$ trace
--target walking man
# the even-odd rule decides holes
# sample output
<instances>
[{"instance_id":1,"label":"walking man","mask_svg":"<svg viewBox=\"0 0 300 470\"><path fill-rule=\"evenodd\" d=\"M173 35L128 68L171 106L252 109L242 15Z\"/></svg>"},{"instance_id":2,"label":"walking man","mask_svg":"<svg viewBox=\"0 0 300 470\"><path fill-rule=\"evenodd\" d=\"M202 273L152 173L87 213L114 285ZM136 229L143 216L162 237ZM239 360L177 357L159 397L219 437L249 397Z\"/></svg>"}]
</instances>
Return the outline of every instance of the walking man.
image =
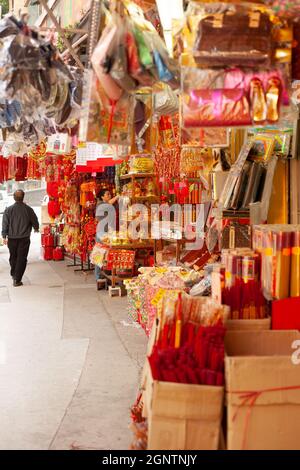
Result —
<instances>
[{"instance_id":1,"label":"walking man","mask_svg":"<svg viewBox=\"0 0 300 470\"><path fill-rule=\"evenodd\" d=\"M39 230L39 223L36 215L33 209L24 203L25 192L21 190L17 190L14 195L15 204L6 209L3 216L2 231L2 235L4 242L8 247L10 254L11 275L13 279L13 285L16 287L23 286L22 279L26 269L28 256L30 245L30 237L33 228L37 233Z\"/></svg>"}]
</instances>

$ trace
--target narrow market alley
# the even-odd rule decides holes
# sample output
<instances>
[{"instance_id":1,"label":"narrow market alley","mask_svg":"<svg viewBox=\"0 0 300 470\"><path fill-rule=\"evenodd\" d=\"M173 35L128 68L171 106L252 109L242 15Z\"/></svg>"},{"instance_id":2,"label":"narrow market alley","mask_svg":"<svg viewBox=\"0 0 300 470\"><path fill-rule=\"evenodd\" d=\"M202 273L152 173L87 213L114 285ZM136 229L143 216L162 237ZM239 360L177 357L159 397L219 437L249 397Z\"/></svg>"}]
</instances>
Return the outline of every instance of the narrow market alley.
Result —
<instances>
[{"instance_id":1,"label":"narrow market alley","mask_svg":"<svg viewBox=\"0 0 300 470\"><path fill-rule=\"evenodd\" d=\"M109 298L107 292L96 292L93 274L84 275L66 267L66 263L48 263L40 259L40 235L33 235L29 262L23 288L13 288L9 272L7 247L0 247L0 445L0 449L57 449L61 450L76 449L128 449L131 441L130 422L130 407L134 402L138 388L139 376L144 360L147 340L143 331L130 321L126 308L126 298Z\"/></svg>"}]
</instances>

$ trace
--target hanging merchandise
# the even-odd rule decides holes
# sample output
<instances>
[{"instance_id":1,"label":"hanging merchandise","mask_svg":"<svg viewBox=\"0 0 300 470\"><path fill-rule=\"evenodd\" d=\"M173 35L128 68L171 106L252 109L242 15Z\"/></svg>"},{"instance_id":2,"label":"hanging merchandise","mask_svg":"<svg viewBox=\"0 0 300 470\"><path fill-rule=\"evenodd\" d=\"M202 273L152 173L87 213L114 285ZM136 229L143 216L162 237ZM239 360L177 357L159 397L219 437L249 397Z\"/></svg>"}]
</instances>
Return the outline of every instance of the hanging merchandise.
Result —
<instances>
[{"instance_id":1,"label":"hanging merchandise","mask_svg":"<svg viewBox=\"0 0 300 470\"><path fill-rule=\"evenodd\" d=\"M192 127L227 126L250 126L252 122L262 124L266 122L273 123L279 120L281 104L287 104L282 100L287 98L284 92L285 83L280 70L272 70L268 72L255 72L251 71L245 72L240 69L217 70L213 69L199 69L186 67L182 69L183 79L183 90L182 109L183 127L188 128Z\"/></svg>"},{"instance_id":2,"label":"hanging merchandise","mask_svg":"<svg viewBox=\"0 0 300 470\"><path fill-rule=\"evenodd\" d=\"M58 125L66 124L70 118L74 118L73 108L79 110L82 82L77 73L68 68L59 57L54 46L45 40L35 32L31 31L29 27L12 16L7 16L0 21L1 36L3 44L0 55L1 73L1 80L0 99L4 103L2 127L7 127L14 139L31 146L38 143L45 136L55 132L52 120Z\"/></svg>"},{"instance_id":3,"label":"hanging merchandise","mask_svg":"<svg viewBox=\"0 0 300 470\"><path fill-rule=\"evenodd\" d=\"M140 153L151 152L153 143L152 134L152 127L154 115L153 114L153 96L152 92L140 92L136 94L136 101L134 115L134 127L133 131L134 135L134 141L131 153L139 152Z\"/></svg>"},{"instance_id":4,"label":"hanging merchandise","mask_svg":"<svg viewBox=\"0 0 300 470\"><path fill-rule=\"evenodd\" d=\"M64 246L67 253L81 255L81 235L80 226L78 226L66 224L64 228L63 235L63 246Z\"/></svg>"},{"instance_id":5,"label":"hanging merchandise","mask_svg":"<svg viewBox=\"0 0 300 470\"><path fill-rule=\"evenodd\" d=\"M230 132L229 128L217 127L219 128L181 128L180 132L181 144L182 146L191 147L201 147L205 148L209 147L214 148L224 148L229 147L230 139Z\"/></svg>"},{"instance_id":6,"label":"hanging merchandise","mask_svg":"<svg viewBox=\"0 0 300 470\"><path fill-rule=\"evenodd\" d=\"M154 113L157 117L166 116L171 116L178 113L179 109L179 99L178 94L174 91L167 85L163 85L161 90L155 88L155 93L153 94L154 106Z\"/></svg>"},{"instance_id":7,"label":"hanging merchandise","mask_svg":"<svg viewBox=\"0 0 300 470\"><path fill-rule=\"evenodd\" d=\"M300 17L300 4L299 0L293 1L295 2L291 2L288 0L264 0L264 3L269 6L274 14L279 17L287 18L296 19Z\"/></svg>"},{"instance_id":8,"label":"hanging merchandise","mask_svg":"<svg viewBox=\"0 0 300 470\"><path fill-rule=\"evenodd\" d=\"M92 181L85 182L80 185L80 205L84 208L95 208L96 202L96 183L94 180Z\"/></svg>"},{"instance_id":9,"label":"hanging merchandise","mask_svg":"<svg viewBox=\"0 0 300 470\"><path fill-rule=\"evenodd\" d=\"M117 100L121 98L122 90L133 93L138 85L151 86L157 81L167 82L177 87L179 76L176 64L169 56L164 42L150 22L146 20L141 9L136 5L124 1L122 16L118 11L113 12L96 48L92 58L93 67L102 86L108 98L112 100Z\"/></svg>"},{"instance_id":10,"label":"hanging merchandise","mask_svg":"<svg viewBox=\"0 0 300 470\"><path fill-rule=\"evenodd\" d=\"M1 154L0 157L0 183L2 183L8 180L8 159L4 158Z\"/></svg>"},{"instance_id":11,"label":"hanging merchandise","mask_svg":"<svg viewBox=\"0 0 300 470\"><path fill-rule=\"evenodd\" d=\"M88 71L87 76L84 100L84 108L82 117L80 121L80 132L79 136L81 142L94 142L106 144L119 145L123 147L127 147L127 155L132 143L132 136L134 105L134 96L124 94L120 99L116 100L108 99L99 81L93 71Z\"/></svg>"},{"instance_id":12,"label":"hanging merchandise","mask_svg":"<svg viewBox=\"0 0 300 470\"><path fill-rule=\"evenodd\" d=\"M47 152L52 153L59 154L63 154L70 153L71 151L71 138L69 134L63 133L60 133L49 136L47 140Z\"/></svg>"},{"instance_id":13,"label":"hanging merchandise","mask_svg":"<svg viewBox=\"0 0 300 470\"><path fill-rule=\"evenodd\" d=\"M270 20L269 15L260 11L253 6L235 5L223 3L204 6L203 17L199 22L197 31L197 35L193 51L195 60L202 66L222 66L226 65L253 66L270 65L272 52L272 31L273 25Z\"/></svg>"},{"instance_id":14,"label":"hanging merchandise","mask_svg":"<svg viewBox=\"0 0 300 470\"><path fill-rule=\"evenodd\" d=\"M52 200L50 200L48 204L48 212L51 219L55 219L60 215L61 211L60 204L58 200L54 199Z\"/></svg>"},{"instance_id":15,"label":"hanging merchandise","mask_svg":"<svg viewBox=\"0 0 300 470\"><path fill-rule=\"evenodd\" d=\"M48 182L47 185L47 192L48 196L54 199L58 199L59 187L58 183L56 182Z\"/></svg>"}]
</instances>

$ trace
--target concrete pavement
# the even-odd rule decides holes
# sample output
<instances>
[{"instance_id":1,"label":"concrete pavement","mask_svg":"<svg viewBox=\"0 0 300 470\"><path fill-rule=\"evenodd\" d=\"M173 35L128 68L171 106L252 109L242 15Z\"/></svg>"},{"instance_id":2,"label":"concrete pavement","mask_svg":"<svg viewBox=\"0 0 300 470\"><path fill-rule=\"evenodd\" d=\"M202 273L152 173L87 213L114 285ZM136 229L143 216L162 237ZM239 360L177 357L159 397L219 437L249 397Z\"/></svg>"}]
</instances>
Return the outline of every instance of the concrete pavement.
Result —
<instances>
[{"instance_id":1,"label":"concrete pavement","mask_svg":"<svg viewBox=\"0 0 300 470\"><path fill-rule=\"evenodd\" d=\"M94 449L128 449L131 438L129 428L129 409L135 399L139 382L139 375L145 359L147 341L144 332L131 322L127 314L127 299L109 299L107 292L96 292L93 275L76 274L63 263L46 263L40 259L39 235L34 235L28 268L26 274L24 288L13 288L9 275L7 249L0 247L0 445L0 449L69 449L73 448Z\"/></svg>"}]
</instances>

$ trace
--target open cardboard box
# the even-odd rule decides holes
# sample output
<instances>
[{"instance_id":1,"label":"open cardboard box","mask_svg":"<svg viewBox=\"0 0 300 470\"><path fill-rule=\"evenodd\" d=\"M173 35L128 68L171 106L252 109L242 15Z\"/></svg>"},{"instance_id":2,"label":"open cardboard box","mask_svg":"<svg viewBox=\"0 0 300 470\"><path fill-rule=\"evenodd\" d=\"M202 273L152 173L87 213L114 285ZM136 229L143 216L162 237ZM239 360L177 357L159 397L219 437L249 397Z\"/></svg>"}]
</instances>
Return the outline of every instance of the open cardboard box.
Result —
<instances>
[{"instance_id":1,"label":"open cardboard box","mask_svg":"<svg viewBox=\"0 0 300 470\"><path fill-rule=\"evenodd\" d=\"M218 449L221 436L220 434L224 403L224 387L216 387L155 381L152 376L151 367L146 359L142 377L143 399L143 416L148 418L148 450L214 450ZM151 355L156 336L156 329L154 325L149 339L147 356Z\"/></svg>"},{"instance_id":2,"label":"open cardboard box","mask_svg":"<svg viewBox=\"0 0 300 470\"><path fill-rule=\"evenodd\" d=\"M296 365L300 356L295 348L300 349L300 333L296 331L228 331L225 339L226 357L225 361L226 379L227 425L227 450L295 450L300 448L300 364ZM294 342L298 341L298 345Z\"/></svg>"},{"instance_id":3,"label":"open cardboard box","mask_svg":"<svg viewBox=\"0 0 300 470\"><path fill-rule=\"evenodd\" d=\"M272 318L268 317L264 319L250 319L252 320L242 319L234 320L228 319L225 324L226 328L231 331L232 330L238 331L243 330L249 331L250 330L260 331L263 330L270 330L271 328L271 319Z\"/></svg>"},{"instance_id":4,"label":"open cardboard box","mask_svg":"<svg viewBox=\"0 0 300 470\"><path fill-rule=\"evenodd\" d=\"M217 450L219 446L220 438L221 423L223 414L224 394L224 388L196 385L154 381L149 367L146 387L143 398L148 420L148 450Z\"/></svg>"}]
</instances>

